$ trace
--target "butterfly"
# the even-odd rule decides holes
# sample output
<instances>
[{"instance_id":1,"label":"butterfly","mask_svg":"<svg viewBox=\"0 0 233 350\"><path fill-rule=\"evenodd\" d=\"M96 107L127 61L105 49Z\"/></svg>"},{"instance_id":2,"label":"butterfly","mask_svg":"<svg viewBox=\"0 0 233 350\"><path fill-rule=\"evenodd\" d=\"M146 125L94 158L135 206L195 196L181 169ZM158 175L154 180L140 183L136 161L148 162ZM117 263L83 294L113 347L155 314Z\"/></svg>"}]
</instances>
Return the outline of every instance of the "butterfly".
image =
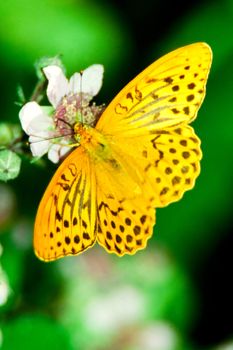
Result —
<instances>
[{"instance_id":1,"label":"butterfly","mask_svg":"<svg viewBox=\"0 0 233 350\"><path fill-rule=\"evenodd\" d=\"M206 84L212 60L212 52L207 44L201 42L182 47L167 54L153 63L124 87L106 108L94 127L80 122L74 125L74 133L79 142L79 146L73 150L61 164L55 173L46 190L40 203L36 217L34 231L34 247L36 256L43 261L51 261L69 255L76 255L91 247L97 242L109 252L119 255L132 254L146 247L147 241L152 235L155 222L155 208L163 207L180 199L186 191L192 189L196 179L200 172L200 161L202 157L199 140L189 123L194 120L205 96Z\"/></svg>"}]
</instances>

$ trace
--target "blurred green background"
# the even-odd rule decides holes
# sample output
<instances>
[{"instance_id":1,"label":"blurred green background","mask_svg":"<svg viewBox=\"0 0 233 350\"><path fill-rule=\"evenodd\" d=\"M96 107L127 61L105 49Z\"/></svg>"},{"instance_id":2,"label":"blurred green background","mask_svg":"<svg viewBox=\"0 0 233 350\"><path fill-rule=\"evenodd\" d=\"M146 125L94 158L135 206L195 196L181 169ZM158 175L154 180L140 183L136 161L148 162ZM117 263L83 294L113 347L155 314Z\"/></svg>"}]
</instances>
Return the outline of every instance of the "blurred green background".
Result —
<instances>
[{"instance_id":1,"label":"blurred green background","mask_svg":"<svg viewBox=\"0 0 233 350\"><path fill-rule=\"evenodd\" d=\"M69 75L94 63L102 63L105 67L104 85L96 101L108 103L127 82L154 60L175 48L198 41L205 41L212 47L214 58L207 89L207 95L194 126L202 141L203 154L202 171L194 189L186 194L181 201L158 211L154 237L149 241L148 248L132 257L117 258L96 247L77 257L66 258L49 264L42 263L33 255L32 246L33 221L40 198L55 169L48 161L43 168L31 164L23 158L21 174L15 181L0 184L0 348L7 350L36 349L89 350L187 350L204 349L233 350L232 265L232 247L233 143L233 0L183 2L145 0L140 2L130 0L120 1L95 0L89 1L79 0L9 0L0 2L0 34L1 120L18 124L18 111L16 89L18 84L23 85L27 99L36 81L33 63L40 57L61 54Z\"/></svg>"}]
</instances>

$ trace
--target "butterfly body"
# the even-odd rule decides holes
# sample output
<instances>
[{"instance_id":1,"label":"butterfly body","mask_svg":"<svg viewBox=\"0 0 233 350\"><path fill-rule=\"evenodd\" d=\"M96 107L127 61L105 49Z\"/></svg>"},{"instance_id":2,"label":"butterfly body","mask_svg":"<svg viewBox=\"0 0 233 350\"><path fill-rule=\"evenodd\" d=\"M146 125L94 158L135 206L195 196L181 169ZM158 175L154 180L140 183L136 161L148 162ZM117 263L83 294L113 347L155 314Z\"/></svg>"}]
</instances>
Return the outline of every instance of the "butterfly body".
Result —
<instances>
[{"instance_id":1,"label":"butterfly body","mask_svg":"<svg viewBox=\"0 0 233 350\"><path fill-rule=\"evenodd\" d=\"M86 124L80 123L76 123L74 127L74 132L75 138L78 142L80 146L84 148L91 158L96 161L104 160L110 157L110 149L109 144L106 138L99 131L92 127Z\"/></svg>"},{"instance_id":2,"label":"butterfly body","mask_svg":"<svg viewBox=\"0 0 233 350\"><path fill-rule=\"evenodd\" d=\"M119 255L132 254L145 247L152 234L155 221L155 208L165 206L180 199L186 191L192 188L200 171L200 161L202 157L199 138L188 124L194 119L205 95L205 87L211 63L212 55L209 46L204 43L196 43L176 50L164 56L147 68L126 86L113 100L100 117L95 127L80 122L75 124L74 133L78 146L61 164L51 181L40 203L35 224L34 245L37 256L44 261L50 261L68 255L75 255L89 248L97 241L109 252Z\"/></svg>"}]
</instances>

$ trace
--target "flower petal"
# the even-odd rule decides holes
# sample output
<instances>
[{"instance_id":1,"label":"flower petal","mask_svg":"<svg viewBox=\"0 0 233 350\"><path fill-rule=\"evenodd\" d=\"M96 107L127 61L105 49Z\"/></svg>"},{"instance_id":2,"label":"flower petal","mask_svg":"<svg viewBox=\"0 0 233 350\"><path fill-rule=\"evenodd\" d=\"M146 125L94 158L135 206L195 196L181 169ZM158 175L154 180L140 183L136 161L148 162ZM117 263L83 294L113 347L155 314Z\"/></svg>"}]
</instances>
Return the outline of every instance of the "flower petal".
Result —
<instances>
[{"instance_id":1,"label":"flower petal","mask_svg":"<svg viewBox=\"0 0 233 350\"><path fill-rule=\"evenodd\" d=\"M53 144L50 148L48 152L48 159L54 163L58 163L59 161L66 153L70 151L70 147L68 147L64 145L57 144Z\"/></svg>"},{"instance_id":2,"label":"flower petal","mask_svg":"<svg viewBox=\"0 0 233 350\"><path fill-rule=\"evenodd\" d=\"M51 144L52 143L48 140L42 140L39 136L39 138L34 136L30 136L29 140L30 144L30 148L32 153L34 157L41 157L47 153Z\"/></svg>"},{"instance_id":3,"label":"flower petal","mask_svg":"<svg viewBox=\"0 0 233 350\"><path fill-rule=\"evenodd\" d=\"M32 122L39 119L39 120L44 117L44 113L40 106L35 102L28 102L22 107L19 113L19 118L23 129L28 135L30 134L29 130Z\"/></svg>"},{"instance_id":4,"label":"flower petal","mask_svg":"<svg viewBox=\"0 0 233 350\"><path fill-rule=\"evenodd\" d=\"M82 74L78 73L75 73L70 79L69 84L69 88L71 92L76 93L81 93L79 92L90 94L93 98L93 96L97 95L102 86L103 76L104 69L102 65L99 64L95 64L91 66L84 70Z\"/></svg>"},{"instance_id":5,"label":"flower petal","mask_svg":"<svg viewBox=\"0 0 233 350\"><path fill-rule=\"evenodd\" d=\"M62 70L59 66L52 65L44 68L43 69L44 73L48 80L47 95L49 100L52 105L53 105L55 109L59 103L64 96L68 94L69 90L69 86L68 81L64 74Z\"/></svg>"},{"instance_id":6,"label":"flower petal","mask_svg":"<svg viewBox=\"0 0 233 350\"><path fill-rule=\"evenodd\" d=\"M44 138L47 138L51 136L51 132L54 128L54 123L52 117L48 116L39 105L35 102L29 102L24 105L20 111L19 114L20 121L23 129L29 136L40 136Z\"/></svg>"}]
</instances>

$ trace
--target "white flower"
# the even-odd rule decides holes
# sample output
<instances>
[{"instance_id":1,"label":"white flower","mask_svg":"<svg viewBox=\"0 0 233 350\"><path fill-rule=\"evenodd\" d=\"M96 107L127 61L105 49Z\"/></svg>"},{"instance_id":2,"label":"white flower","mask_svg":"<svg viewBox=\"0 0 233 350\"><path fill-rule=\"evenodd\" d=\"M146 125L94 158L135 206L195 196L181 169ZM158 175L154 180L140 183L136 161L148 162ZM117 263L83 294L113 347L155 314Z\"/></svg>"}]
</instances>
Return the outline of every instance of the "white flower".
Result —
<instances>
[{"instance_id":1,"label":"white flower","mask_svg":"<svg viewBox=\"0 0 233 350\"><path fill-rule=\"evenodd\" d=\"M57 163L70 149L69 145L75 142L73 135L73 127L76 122L83 122L92 125L104 107L99 107L89 104L93 97L97 95L102 85L103 75L103 65L95 64L86 69L82 72L73 74L69 81L66 77L61 68L54 65L48 66L43 69L45 75L48 80L47 97L53 108L40 106L34 101L26 103L19 112L20 121L23 129L29 136L30 147L34 157L41 157L48 152L48 157L52 162Z\"/></svg>"},{"instance_id":2,"label":"white flower","mask_svg":"<svg viewBox=\"0 0 233 350\"><path fill-rule=\"evenodd\" d=\"M136 336L134 340L137 347L138 345L138 349L157 350L169 350L178 349L180 343L178 334L175 331L168 323L158 321L151 324L148 324L138 332L137 332Z\"/></svg>"},{"instance_id":3,"label":"white flower","mask_svg":"<svg viewBox=\"0 0 233 350\"><path fill-rule=\"evenodd\" d=\"M84 315L83 324L86 325L86 328L102 334L113 332L121 328L125 328L138 322L145 317L146 301L143 295L136 289L129 285L125 285L118 288L112 293L104 295L104 297L99 297L94 299L89 303L86 304L84 311Z\"/></svg>"}]
</instances>

